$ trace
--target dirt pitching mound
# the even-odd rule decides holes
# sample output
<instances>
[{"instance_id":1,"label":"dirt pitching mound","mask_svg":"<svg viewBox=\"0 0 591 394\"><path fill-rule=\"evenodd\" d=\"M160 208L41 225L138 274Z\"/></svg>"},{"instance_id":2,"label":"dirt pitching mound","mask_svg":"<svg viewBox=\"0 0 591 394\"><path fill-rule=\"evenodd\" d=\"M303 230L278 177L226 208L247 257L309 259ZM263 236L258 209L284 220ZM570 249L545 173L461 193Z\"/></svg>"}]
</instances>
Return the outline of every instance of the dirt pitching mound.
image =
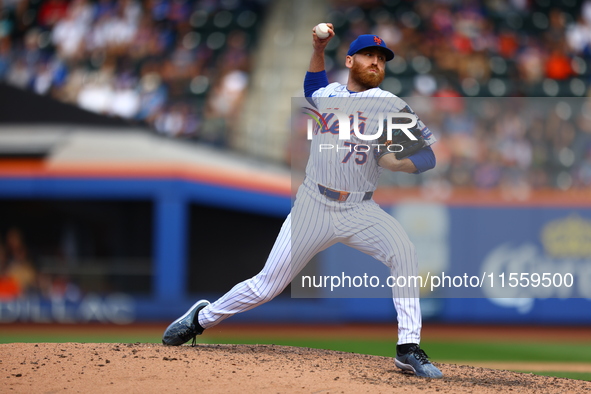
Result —
<instances>
[{"instance_id":1,"label":"dirt pitching mound","mask_svg":"<svg viewBox=\"0 0 591 394\"><path fill-rule=\"evenodd\" d=\"M396 369L392 358L315 349L268 345L205 345L170 347L156 344L56 343L24 344L0 344L0 391L4 393L48 393L66 391L89 393L170 392L219 393L395 393L409 392L432 393L504 393L508 392L531 393L591 393L591 382L548 377L461 365L436 363L446 377L436 380L419 378Z\"/></svg>"}]
</instances>

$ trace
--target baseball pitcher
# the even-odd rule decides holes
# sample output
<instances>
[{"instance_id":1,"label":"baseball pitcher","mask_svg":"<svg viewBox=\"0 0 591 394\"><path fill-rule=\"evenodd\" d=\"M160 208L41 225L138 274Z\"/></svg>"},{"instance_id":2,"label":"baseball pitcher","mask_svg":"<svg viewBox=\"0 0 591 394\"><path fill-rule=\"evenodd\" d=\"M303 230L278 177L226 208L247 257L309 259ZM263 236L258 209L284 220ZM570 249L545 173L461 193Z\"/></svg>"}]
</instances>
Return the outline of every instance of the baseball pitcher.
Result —
<instances>
[{"instance_id":1,"label":"baseball pitcher","mask_svg":"<svg viewBox=\"0 0 591 394\"><path fill-rule=\"evenodd\" d=\"M373 35L361 35L351 43L344 63L349 70L347 84L329 83L324 67L324 52L328 42L335 36L332 24L328 24L328 37L320 38L313 29L313 52L304 83L304 94L319 113L328 114L338 111L351 116L357 126L351 127L350 138L341 138L337 116L325 116L325 126L315 128L304 181L298 190L292 210L285 221L263 269L259 274L234 286L231 290L213 303L203 300L197 302L165 330L162 340L164 344L178 346L192 339L234 314L246 311L271 300L282 292L293 279L316 254L334 244L340 242L366 253L385 264L396 277L418 275L418 260L414 246L397 220L380 208L372 198L381 172L385 170L415 174L429 170L435 166L435 156L430 146L436 141L435 137L404 101L379 87L384 78L386 62L393 58L394 54L380 37ZM393 301L398 315L398 341L395 360L396 366L422 377L441 378L442 372L431 363L419 345L422 322L417 288L409 287L393 289ZM407 114L393 131L394 120L385 121L381 114ZM318 149L331 146L335 149ZM392 130L389 136L385 129Z\"/></svg>"}]
</instances>

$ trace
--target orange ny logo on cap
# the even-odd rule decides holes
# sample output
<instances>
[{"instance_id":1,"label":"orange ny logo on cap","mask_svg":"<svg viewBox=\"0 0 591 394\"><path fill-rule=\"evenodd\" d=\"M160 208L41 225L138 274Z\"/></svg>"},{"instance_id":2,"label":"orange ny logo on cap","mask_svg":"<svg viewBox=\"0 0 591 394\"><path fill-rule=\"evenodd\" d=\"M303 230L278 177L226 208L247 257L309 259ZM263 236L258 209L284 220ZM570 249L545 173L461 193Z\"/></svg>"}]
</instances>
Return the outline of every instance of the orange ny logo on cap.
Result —
<instances>
[{"instance_id":1,"label":"orange ny logo on cap","mask_svg":"<svg viewBox=\"0 0 591 394\"><path fill-rule=\"evenodd\" d=\"M382 39L377 36L374 36L374 42L379 45L383 44L382 43Z\"/></svg>"}]
</instances>

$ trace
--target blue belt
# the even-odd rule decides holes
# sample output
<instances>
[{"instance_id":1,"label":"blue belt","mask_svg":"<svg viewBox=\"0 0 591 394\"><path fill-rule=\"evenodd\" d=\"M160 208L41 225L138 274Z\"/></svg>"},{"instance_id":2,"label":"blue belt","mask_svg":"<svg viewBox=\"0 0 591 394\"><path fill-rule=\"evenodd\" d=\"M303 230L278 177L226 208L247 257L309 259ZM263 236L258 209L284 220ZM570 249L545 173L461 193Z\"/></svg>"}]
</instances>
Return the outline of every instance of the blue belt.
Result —
<instances>
[{"instance_id":1,"label":"blue belt","mask_svg":"<svg viewBox=\"0 0 591 394\"><path fill-rule=\"evenodd\" d=\"M318 183L318 186L320 193L330 199L337 201L343 202L347 200L351 193L349 192L340 191L328 188ZM373 192L365 192L363 197L363 201L369 200L373 197Z\"/></svg>"}]
</instances>

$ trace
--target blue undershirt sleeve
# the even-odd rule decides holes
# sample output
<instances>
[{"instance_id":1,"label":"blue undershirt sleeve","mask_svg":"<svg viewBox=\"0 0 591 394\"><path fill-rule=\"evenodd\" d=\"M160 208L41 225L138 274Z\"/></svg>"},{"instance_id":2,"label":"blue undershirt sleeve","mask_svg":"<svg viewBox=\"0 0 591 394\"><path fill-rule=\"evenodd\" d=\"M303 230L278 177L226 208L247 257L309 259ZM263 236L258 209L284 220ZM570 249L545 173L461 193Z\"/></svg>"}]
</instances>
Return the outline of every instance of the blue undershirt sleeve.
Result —
<instances>
[{"instance_id":1,"label":"blue undershirt sleeve","mask_svg":"<svg viewBox=\"0 0 591 394\"><path fill-rule=\"evenodd\" d=\"M413 174L418 174L434 168L436 164L436 159L433 151L430 146L426 146L414 154L408 157L413 163L418 170Z\"/></svg>"},{"instance_id":2,"label":"blue undershirt sleeve","mask_svg":"<svg viewBox=\"0 0 591 394\"><path fill-rule=\"evenodd\" d=\"M305 77L304 84L304 91L305 97L311 97L314 92L319 89L328 86L329 82L325 70L318 72L307 72Z\"/></svg>"}]
</instances>

